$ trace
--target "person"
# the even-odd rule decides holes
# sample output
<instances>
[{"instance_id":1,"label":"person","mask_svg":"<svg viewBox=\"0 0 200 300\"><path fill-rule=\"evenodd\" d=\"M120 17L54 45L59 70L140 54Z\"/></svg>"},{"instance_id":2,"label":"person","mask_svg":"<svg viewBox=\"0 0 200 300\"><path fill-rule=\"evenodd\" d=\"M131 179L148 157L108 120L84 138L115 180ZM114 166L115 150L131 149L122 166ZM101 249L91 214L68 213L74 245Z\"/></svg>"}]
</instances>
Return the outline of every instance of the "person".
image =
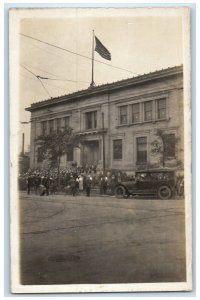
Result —
<instances>
[{"instance_id":1,"label":"person","mask_svg":"<svg viewBox=\"0 0 200 300\"><path fill-rule=\"evenodd\" d=\"M48 195L49 197L49 191L50 181L49 176L45 175L42 180L42 185L45 187L42 193L41 192L41 196L44 196L46 192L47 197Z\"/></svg>"},{"instance_id":2,"label":"person","mask_svg":"<svg viewBox=\"0 0 200 300\"><path fill-rule=\"evenodd\" d=\"M101 195L105 195L107 191L107 177L103 175L103 176L100 177L100 193Z\"/></svg>"},{"instance_id":3,"label":"person","mask_svg":"<svg viewBox=\"0 0 200 300\"><path fill-rule=\"evenodd\" d=\"M29 173L27 180L27 193L30 194L31 187L32 183L32 178L30 174Z\"/></svg>"},{"instance_id":4,"label":"person","mask_svg":"<svg viewBox=\"0 0 200 300\"><path fill-rule=\"evenodd\" d=\"M114 193L114 192L116 184L116 179L114 175L112 175L111 177L110 184L110 188L113 195Z\"/></svg>"},{"instance_id":5,"label":"person","mask_svg":"<svg viewBox=\"0 0 200 300\"><path fill-rule=\"evenodd\" d=\"M69 183L73 197L74 196L76 195L76 181L73 175L71 175L70 178Z\"/></svg>"},{"instance_id":6,"label":"person","mask_svg":"<svg viewBox=\"0 0 200 300\"><path fill-rule=\"evenodd\" d=\"M92 177L91 179L90 175L88 175L85 182L86 194L87 197L90 197L91 188L92 182Z\"/></svg>"},{"instance_id":7,"label":"person","mask_svg":"<svg viewBox=\"0 0 200 300\"><path fill-rule=\"evenodd\" d=\"M83 191L83 176L81 175L80 174L78 178L79 186L79 190L82 191Z\"/></svg>"},{"instance_id":8,"label":"person","mask_svg":"<svg viewBox=\"0 0 200 300\"><path fill-rule=\"evenodd\" d=\"M35 179L35 193L37 194L38 193L38 189L40 185L41 181L41 178L39 174L36 174Z\"/></svg>"}]
</instances>

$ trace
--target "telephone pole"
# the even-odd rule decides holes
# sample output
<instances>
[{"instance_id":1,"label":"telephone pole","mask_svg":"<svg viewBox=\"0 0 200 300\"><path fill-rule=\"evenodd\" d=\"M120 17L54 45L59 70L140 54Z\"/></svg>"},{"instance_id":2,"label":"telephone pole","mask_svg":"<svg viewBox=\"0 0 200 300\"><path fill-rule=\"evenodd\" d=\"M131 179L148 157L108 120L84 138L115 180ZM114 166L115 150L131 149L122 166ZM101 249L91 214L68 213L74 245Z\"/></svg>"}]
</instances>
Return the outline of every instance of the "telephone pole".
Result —
<instances>
[{"instance_id":1,"label":"telephone pole","mask_svg":"<svg viewBox=\"0 0 200 300\"><path fill-rule=\"evenodd\" d=\"M102 154L103 168L103 175L105 175L105 142L104 127L104 114L102 111L102 145L103 143L102 148Z\"/></svg>"}]
</instances>

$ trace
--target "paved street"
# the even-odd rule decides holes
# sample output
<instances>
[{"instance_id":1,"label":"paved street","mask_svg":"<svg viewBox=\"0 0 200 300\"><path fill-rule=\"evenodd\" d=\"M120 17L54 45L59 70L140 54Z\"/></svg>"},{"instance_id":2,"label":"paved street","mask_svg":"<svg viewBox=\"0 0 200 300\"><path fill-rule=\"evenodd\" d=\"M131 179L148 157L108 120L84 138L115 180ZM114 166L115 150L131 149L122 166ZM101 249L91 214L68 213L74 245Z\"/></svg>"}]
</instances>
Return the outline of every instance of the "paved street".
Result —
<instances>
[{"instance_id":1,"label":"paved street","mask_svg":"<svg viewBox=\"0 0 200 300\"><path fill-rule=\"evenodd\" d=\"M89 283L117 283L140 282L164 282L185 281L185 274L184 200L131 199L117 199L113 197L94 197L76 196L76 197L60 195L42 197L32 194L20 193L21 209L21 272L22 284L56 284Z\"/></svg>"}]
</instances>

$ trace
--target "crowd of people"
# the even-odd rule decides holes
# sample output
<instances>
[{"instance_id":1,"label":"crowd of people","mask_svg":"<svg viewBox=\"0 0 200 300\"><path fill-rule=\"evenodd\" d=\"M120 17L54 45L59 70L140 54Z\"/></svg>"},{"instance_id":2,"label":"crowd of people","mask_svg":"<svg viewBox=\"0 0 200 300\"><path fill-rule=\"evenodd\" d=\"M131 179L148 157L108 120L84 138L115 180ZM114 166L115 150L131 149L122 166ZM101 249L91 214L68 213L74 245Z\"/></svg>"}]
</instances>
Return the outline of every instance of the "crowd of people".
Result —
<instances>
[{"instance_id":1,"label":"crowd of people","mask_svg":"<svg viewBox=\"0 0 200 300\"><path fill-rule=\"evenodd\" d=\"M27 173L20 174L19 179L19 187L22 191L26 189L28 194L33 192L42 196L46 195L55 194L61 191L66 193L70 193L74 196L79 193L85 192L87 196L90 196L91 190L94 189L101 194L114 194L114 189L117 183L122 181L126 177L126 173L123 173L120 171L107 170L105 173L96 171L96 166L88 166L80 167L75 164L70 168L64 168L59 171L59 173L57 169L43 170L39 169L35 170L30 169Z\"/></svg>"}]
</instances>

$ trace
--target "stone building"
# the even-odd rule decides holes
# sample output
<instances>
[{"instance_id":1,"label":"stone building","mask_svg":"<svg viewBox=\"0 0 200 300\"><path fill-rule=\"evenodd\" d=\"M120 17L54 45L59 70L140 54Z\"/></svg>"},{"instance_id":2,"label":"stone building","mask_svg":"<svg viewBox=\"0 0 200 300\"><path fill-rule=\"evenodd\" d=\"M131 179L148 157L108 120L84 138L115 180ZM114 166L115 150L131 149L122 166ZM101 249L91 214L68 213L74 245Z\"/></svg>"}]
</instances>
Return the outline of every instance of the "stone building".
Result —
<instances>
[{"instance_id":1,"label":"stone building","mask_svg":"<svg viewBox=\"0 0 200 300\"><path fill-rule=\"evenodd\" d=\"M159 166L162 160L160 156L164 156L165 166L176 167L178 162L183 161L183 66L177 66L124 80L92 87L66 95L35 103L25 109L31 113L31 130L30 163L31 168L37 168L42 166L42 162L39 155L39 146L35 139L42 134L49 134L54 130L70 125L76 134L80 135L84 141L78 148L69 148L66 155L62 157L61 165L64 167L70 165L76 161L78 165L90 164L96 164L100 171L103 166L103 147L105 150L105 169L120 169L126 171L134 171L138 169L155 166ZM162 131L168 139L170 146L167 150L163 148L163 153L156 155L152 152L153 143L159 139L158 134L158 130Z\"/></svg>"}]
</instances>

